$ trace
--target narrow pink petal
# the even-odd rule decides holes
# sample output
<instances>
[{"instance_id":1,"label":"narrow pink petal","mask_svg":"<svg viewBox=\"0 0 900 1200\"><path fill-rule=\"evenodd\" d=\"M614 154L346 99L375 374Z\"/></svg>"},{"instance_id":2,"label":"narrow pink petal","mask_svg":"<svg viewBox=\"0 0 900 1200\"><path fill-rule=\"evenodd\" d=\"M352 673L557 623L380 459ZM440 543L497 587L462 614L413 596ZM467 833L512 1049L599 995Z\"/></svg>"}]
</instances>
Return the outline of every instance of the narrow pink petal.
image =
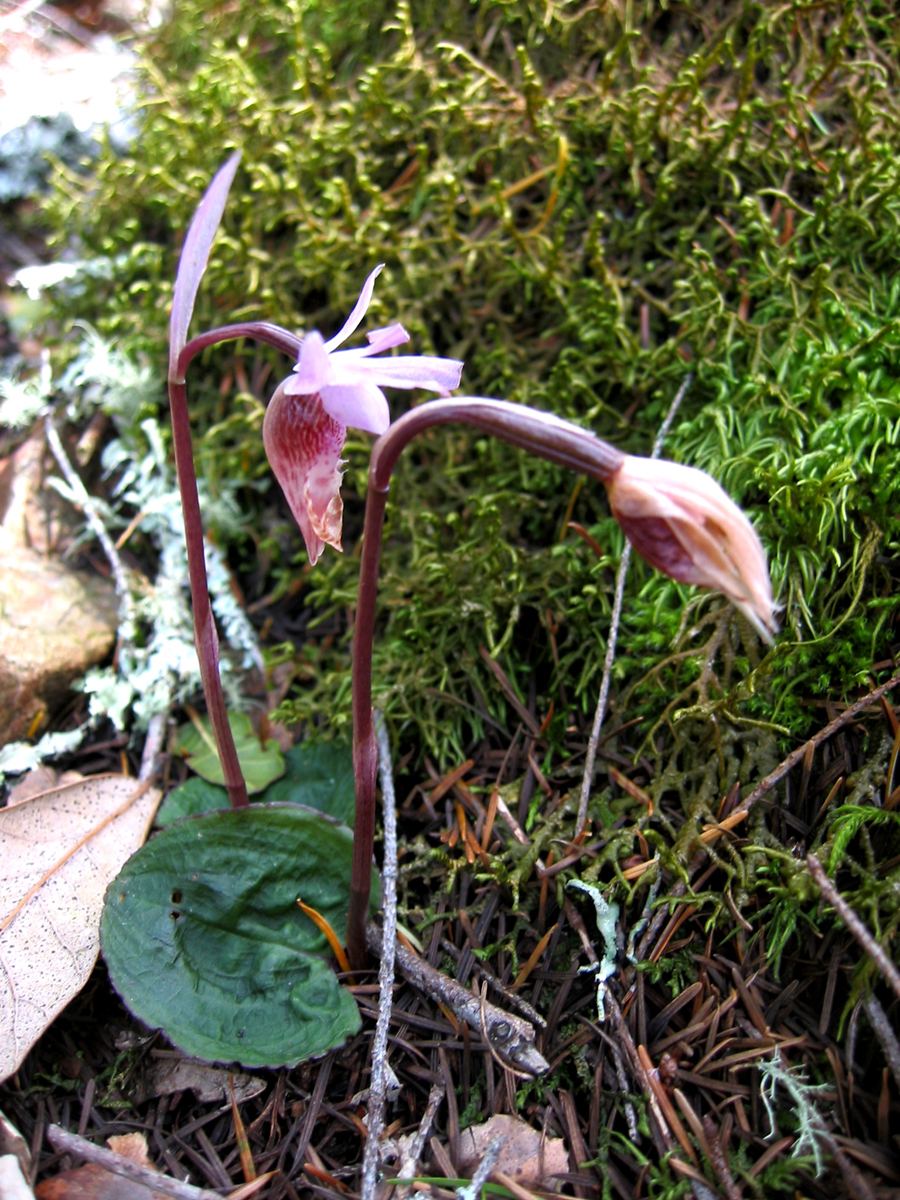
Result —
<instances>
[{"instance_id":1,"label":"narrow pink petal","mask_svg":"<svg viewBox=\"0 0 900 1200\"><path fill-rule=\"evenodd\" d=\"M322 389L321 398L324 409L333 419L343 425L380 435L385 432L391 422L387 400L379 387L366 379L354 383L342 384L331 384Z\"/></svg>"},{"instance_id":2,"label":"narrow pink petal","mask_svg":"<svg viewBox=\"0 0 900 1200\"><path fill-rule=\"evenodd\" d=\"M328 384L336 381L334 368L321 336L317 331L311 331L304 339L301 345L300 356L293 375L283 384L287 395L314 395L320 393L322 388Z\"/></svg>"},{"instance_id":3,"label":"narrow pink petal","mask_svg":"<svg viewBox=\"0 0 900 1200\"><path fill-rule=\"evenodd\" d=\"M263 423L263 440L268 459L305 541L310 561L315 566L327 543L341 551L342 509L340 486L342 476L340 456L346 436L346 428L326 413L318 395L289 395L281 385L270 400Z\"/></svg>"},{"instance_id":4,"label":"narrow pink petal","mask_svg":"<svg viewBox=\"0 0 900 1200\"><path fill-rule=\"evenodd\" d=\"M374 289L375 280L384 268L384 264L379 264L370 274L366 280L356 304L339 332L325 343L325 350L330 351L343 342L355 331L365 315L370 304Z\"/></svg>"},{"instance_id":5,"label":"narrow pink petal","mask_svg":"<svg viewBox=\"0 0 900 1200\"><path fill-rule=\"evenodd\" d=\"M177 360L187 341L187 335L199 285L206 268L212 243L223 213L228 194L241 159L239 150L229 158L216 174L204 195L195 213L184 241L175 282L170 324L169 380L177 381Z\"/></svg>"},{"instance_id":6,"label":"narrow pink petal","mask_svg":"<svg viewBox=\"0 0 900 1200\"><path fill-rule=\"evenodd\" d=\"M384 359L360 358L351 351L340 351L331 355L331 362L335 372L334 383L349 383L366 380L381 387L389 386L403 389L422 388L441 393L452 391L459 386L461 371L464 364L460 361L430 356L401 356Z\"/></svg>"},{"instance_id":7,"label":"narrow pink petal","mask_svg":"<svg viewBox=\"0 0 900 1200\"><path fill-rule=\"evenodd\" d=\"M369 345L359 350L360 356L367 356L380 353L391 348L404 344L410 340L410 336L402 325L398 323L389 326L369 331L366 335Z\"/></svg>"}]
</instances>

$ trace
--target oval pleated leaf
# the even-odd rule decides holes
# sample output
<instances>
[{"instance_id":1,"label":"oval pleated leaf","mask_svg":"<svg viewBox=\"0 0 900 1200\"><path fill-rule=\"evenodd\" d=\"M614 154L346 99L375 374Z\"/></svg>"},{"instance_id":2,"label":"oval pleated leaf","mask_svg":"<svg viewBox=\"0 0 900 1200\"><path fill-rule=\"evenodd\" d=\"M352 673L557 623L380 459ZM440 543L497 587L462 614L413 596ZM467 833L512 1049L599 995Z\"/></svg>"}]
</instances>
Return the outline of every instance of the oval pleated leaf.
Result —
<instances>
[{"instance_id":1,"label":"oval pleated leaf","mask_svg":"<svg viewBox=\"0 0 900 1200\"><path fill-rule=\"evenodd\" d=\"M271 738L261 743L248 716L242 713L229 713L228 717L240 766L249 793L259 792L284 773L284 763L278 743ZM213 784L224 784L224 773L221 766L209 717L202 717L181 727L177 732L175 740L175 751L186 758L191 769Z\"/></svg>"},{"instance_id":2,"label":"oval pleated leaf","mask_svg":"<svg viewBox=\"0 0 900 1200\"><path fill-rule=\"evenodd\" d=\"M341 740L316 743L304 742L291 748L285 755L285 773L267 788L265 795L268 801L288 801L314 808L352 827L354 818L355 804L352 751L348 742Z\"/></svg>"},{"instance_id":3,"label":"oval pleated leaf","mask_svg":"<svg viewBox=\"0 0 900 1200\"><path fill-rule=\"evenodd\" d=\"M352 846L352 832L322 815L296 805L278 804L207 813L167 827L132 857L108 889L101 925L101 944L114 986L133 1013L151 1027L161 1028L173 1043L188 1054L210 1061L237 1062L250 1067L292 1065L327 1052L358 1030L361 1021L352 995L336 979L325 937L297 906L298 897L321 913L341 936L346 925Z\"/></svg>"},{"instance_id":4,"label":"oval pleated leaf","mask_svg":"<svg viewBox=\"0 0 900 1200\"><path fill-rule=\"evenodd\" d=\"M284 754L284 774L264 789L253 802L289 802L313 808L352 827L355 807L355 796L351 747L345 740L322 743L305 742L291 748ZM156 822L161 828L182 818L230 806L227 791L199 777L191 777L166 797L157 814Z\"/></svg>"}]
</instances>

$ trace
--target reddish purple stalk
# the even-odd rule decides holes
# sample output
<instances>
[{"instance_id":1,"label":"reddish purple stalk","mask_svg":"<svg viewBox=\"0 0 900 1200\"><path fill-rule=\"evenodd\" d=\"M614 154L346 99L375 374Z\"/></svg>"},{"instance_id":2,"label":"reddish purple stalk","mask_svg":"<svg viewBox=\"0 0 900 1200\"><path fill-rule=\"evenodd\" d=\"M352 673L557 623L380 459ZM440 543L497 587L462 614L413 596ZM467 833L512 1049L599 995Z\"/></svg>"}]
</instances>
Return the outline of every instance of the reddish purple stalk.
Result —
<instances>
[{"instance_id":1,"label":"reddish purple stalk","mask_svg":"<svg viewBox=\"0 0 900 1200\"><path fill-rule=\"evenodd\" d=\"M236 808L247 806L249 801L228 718L219 670L218 639L209 596L205 562L203 530L193 456L185 378L187 367L194 356L207 346L243 337L252 337L268 343L296 359L300 340L276 326L260 322L227 326L193 338L178 354L168 386L170 402L175 460L182 502L195 634L202 684L231 807Z\"/></svg>"},{"instance_id":2,"label":"reddish purple stalk","mask_svg":"<svg viewBox=\"0 0 900 1200\"><path fill-rule=\"evenodd\" d=\"M558 418L527 407L491 399L457 397L423 403L394 422L374 446L370 464L353 646L353 756L356 799L353 854L347 933L347 951L352 967L360 970L367 961L365 927L368 917L376 806L376 776L377 756L371 698L372 664L378 577L385 509L392 471L403 449L413 437L432 426L449 423L465 423L558 464L605 481L611 478L623 461L625 455L591 433Z\"/></svg>"}]
</instances>

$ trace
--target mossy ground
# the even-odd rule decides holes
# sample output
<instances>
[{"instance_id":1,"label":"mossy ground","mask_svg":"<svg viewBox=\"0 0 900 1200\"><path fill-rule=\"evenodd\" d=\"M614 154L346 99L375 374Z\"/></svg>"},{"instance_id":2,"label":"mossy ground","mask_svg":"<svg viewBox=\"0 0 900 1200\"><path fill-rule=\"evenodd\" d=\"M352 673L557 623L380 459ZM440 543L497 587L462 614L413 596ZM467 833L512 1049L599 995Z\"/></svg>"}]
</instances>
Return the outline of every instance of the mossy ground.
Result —
<instances>
[{"instance_id":1,"label":"mossy ground","mask_svg":"<svg viewBox=\"0 0 900 1200\"><path fill-rule=\"evenodd\" d=\"M195 328L245 316L329 331L343 318L372 264L385 260L371 321L404 320L417 348L465 358L464 390L528 402L583 422L631 452L648 452L665 407L689 369L694 377L666 454L711 471L752 515L767 546L786 631L747 710L801 735L810 729L808 698L852 691L891 650L897 602L892 585L900 485L891 464L899 425L900 287L894 273L900 247L896 31L883 5L745 5L530 7L526 4L366 7L364 18L298 2L244 7L184 3L147 51L143 132L133 158L106 157L90 180L62 176L51 207L61 238L116 259L115 281L78 300L78 312L124 346L162 358L167 306L180 238L203 186L232 147L245 154L197 312ZM622 545L598 488L465 432L442 430L403 459L388 524L375 687L401 741L421 741L442 759L460 755L485 727L469 707L424 701L437 692L501 715L505 708L477 651L486 645L526 694L533 679L540 707L561 696L581 714L591 709L607 631L613 569ZM321 621L352 606L368 444L349 443L346 555L309 572L263 457L259 431L266 391L285 368L246 350L214 352L191 376L201 464L208 479L242 487L247 540L235 550L260 586L304 580L304 599ZM677 643L689 594L635 566L624 615L620 680L651 668ZM346 636L315 660L314 687L293 698L296 717L347 721ZM652 686L630 693L629 715L659 716L663 691ZM584 525L603 549L600 561L567 525Z\"/></svg>"},{"instance_id":2,"label":"mossy ground","mask_svg":"<svg viewBox=\"0 0 900 1200\"><path fill-rule=\"evenodd\" d=\"M629 923L640 917L653 872L630 884L621 873L629 860L659 852L667 881L677 880L730 789L752 785L794 747L894 667L897 633L900 389L900 117L894 6L878 3L543 4L329 5L291 0L226 5L184 0L145 50L143 133L130 159L107 155L89 178L61 172L48 210L61 245L76 237L82 254L112 256L117 273L56 317L83 316L127 350L163 363L166 315L181 237L206 182L233 147L244 155L198 305L194 329L248 317L334 332L375 262L386 262L370 315L374 326L402 319L417 349L465 358L464 391L527 402L584 423L628 451L647 454L669 403L688 372L693 376L665 454L710 471L750 513L768 549L784 631L770 652L722 604L632 565L614 679L609 755L653 801L655 815L599 775L591 813L606 832L593 846L595 878L618 884ZM374 687L400 752L445 771L472 755L486 795L519 720L482 653L484 647L543 729L513 760L511 801L534 837L576 777L605 652L620 534L597 487L466 432L440 429L406 454L398 469L383 562ZM755 810L746 839L721 849L683 931L634 982L638 1005L664 1003L690 982L703 983L692 1012L732 987L731 969L758 964L763 992L811 985L826 928L801 861L810 848L823 853L884 945L896 936L897 821L880 806L898 781L884 776L893 730L868 717L792 775L783 808ZM230 553L251 601L275 593L273 629L289 631L299 682L282 711L309 724L339 727L349 721L349 653L368 442L352 434L345 483L345 554L309 568L263 457L260 429L266 396L286 367L250 346L213 352L191 370L198 462L210 485L238 495L246 522ZM522 908L508 921L489 908L492 887L471 879L458 850L438 861L412 850L419 874L436 861L434 881L455 880L441 905L455 920L456 947L472 944L459 911L485 917L481 938L498 973L529 952L559 897L508 861L493 870L523 888ZM691 1182L662 1155L625 1147L624 1102L580 1048L563 1083L597 1097L588 1146L602 1156L605 1195L643 1185L656 1197L682 1195ZM725 1119L727 1072L702 1102L713 1106L732 1170L748 1195L825 1194L806 1169L775 1158L754 1173L763 1131L757 1095L747 1138ZM847 1070L847 1033L875 976L846 942L810 1059L821 1073L832 1049ZM856 1081L866 1100L844 1135L863 1141L881 1137L878 1085L875 1052ZM550 945L545 981L559 983L566 940ZM407 907L430 921L413 886ZM740 991L744 1025L756 1016ZM707 1161L709 1184L728 1188ZM853 1186L832 1171L830 1189Z\"/></svg>"}]
</instances>

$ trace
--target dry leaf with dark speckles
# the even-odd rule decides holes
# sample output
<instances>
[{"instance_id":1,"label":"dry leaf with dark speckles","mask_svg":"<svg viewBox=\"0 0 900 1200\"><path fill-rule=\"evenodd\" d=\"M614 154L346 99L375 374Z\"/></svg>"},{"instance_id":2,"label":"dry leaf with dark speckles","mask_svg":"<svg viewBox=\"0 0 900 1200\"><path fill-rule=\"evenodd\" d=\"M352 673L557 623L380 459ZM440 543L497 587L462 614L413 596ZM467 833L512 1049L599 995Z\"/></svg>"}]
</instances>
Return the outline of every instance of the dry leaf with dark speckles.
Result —
<instances>
[{"instance_id":1,"label":"dry leaf with dark speckles","mask_svg":"<svg viewBox=\"0 0 900 1200\"><path fill-rule=\"evenodd\" d=\"M85 779L0 810L0 1082L16 1071L33 1043L86 982L99 954L99 923L106 888L147 836L159 799L159 791L126 776L105 775Z\"/></svg>"}]
</instances>

